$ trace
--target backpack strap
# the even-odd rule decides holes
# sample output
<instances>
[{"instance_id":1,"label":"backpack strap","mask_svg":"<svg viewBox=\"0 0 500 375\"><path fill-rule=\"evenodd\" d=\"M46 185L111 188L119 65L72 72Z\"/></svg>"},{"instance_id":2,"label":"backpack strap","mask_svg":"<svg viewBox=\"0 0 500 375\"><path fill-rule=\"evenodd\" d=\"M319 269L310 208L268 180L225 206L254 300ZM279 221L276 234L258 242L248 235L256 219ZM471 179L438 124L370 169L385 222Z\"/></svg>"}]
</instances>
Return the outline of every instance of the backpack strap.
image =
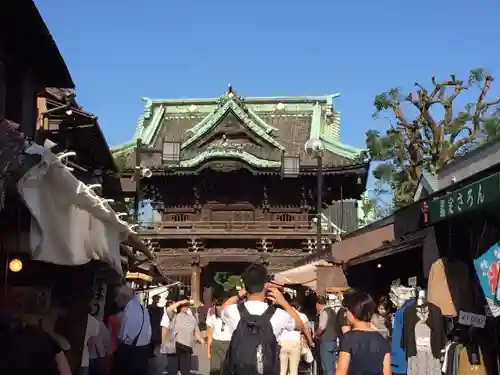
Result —
<instances>
[{"instance_id":1,"label":"backpack strap","mask_svg":"<svg viewBox=\"0 0 500 375\"><path fill-rule=\"evenodd\" d=\"M276 307L273 305L269 305L268 307L262 315L255 317L259 320L269 321L272 317L276 311ZM239 313L240 313L240 317L244 319L249 320L252 315L249 313L244 303L238 303L237 305Z\"/></svg>"},{"instance_id":2,"label":"backpack strap","mask_svg":"<svg viewBox=\"0 0 500 375\"><path fill-rule=\"evenodd\" d=\"M240 316L240 318L247 319L251 316L250 315L244 303L245 302L241 302L237 304L237 306Z\"/></svg>"},{"instance_id":3,"label":"backpack strap","mask_svg":"<svg viewBox=\"0 0 500 375\"><path fill-rule=\"evenodd\" d=\"M269 321L275 313L276 311L276 307L273 305L269 305L265 312L262 314L262 318Z\"/></svg>"}]
</instances>

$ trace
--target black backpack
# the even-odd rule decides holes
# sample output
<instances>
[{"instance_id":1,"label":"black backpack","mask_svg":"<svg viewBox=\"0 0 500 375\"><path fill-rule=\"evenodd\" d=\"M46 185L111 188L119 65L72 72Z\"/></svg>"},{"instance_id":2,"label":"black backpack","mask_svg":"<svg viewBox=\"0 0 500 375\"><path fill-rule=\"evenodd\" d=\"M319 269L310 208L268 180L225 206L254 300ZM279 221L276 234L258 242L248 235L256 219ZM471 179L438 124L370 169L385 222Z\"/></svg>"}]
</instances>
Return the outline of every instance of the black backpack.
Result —
<instances>
[{"instance_id":1,"label":"black backpack","mask_svg":"<svg viewBox=\"0 0 500 375\"><path fill-rule=\"evenodd\" d=\"M222 368L221 375L275 375L279 373L278 350L277 340L270 321L276 310L275 306L269 306L265 312L261 315L250 315L243 302L239 303L238 308L240 316L240 320L232 336L228 350Z\"/></svg>"}]
</instances>

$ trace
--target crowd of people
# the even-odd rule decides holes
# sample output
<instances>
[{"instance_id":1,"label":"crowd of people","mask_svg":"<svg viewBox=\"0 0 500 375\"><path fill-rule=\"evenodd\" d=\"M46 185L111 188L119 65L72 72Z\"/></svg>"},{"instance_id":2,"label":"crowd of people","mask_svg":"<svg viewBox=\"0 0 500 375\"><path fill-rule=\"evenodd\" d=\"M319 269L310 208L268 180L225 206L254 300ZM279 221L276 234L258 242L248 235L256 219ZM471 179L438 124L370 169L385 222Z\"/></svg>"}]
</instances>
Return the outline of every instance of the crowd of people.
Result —
<instances>
[{"instance_id":1,"label":"crowd of people","mask_svg":"<svg viewBox=\"0 0 500 375\"><path fill-rule=\"evenodd\" d=\"M324 297L316 296L314 313L307 311L305 304L285 293L270 278L265 267L259 264L251 264L241 276L245 286L232 296L214 301L202 325L207 331L200 331L200 314L192 308L190 300L168 301L164 307L158 305L159 298L154 296L152 305L142 306L133 289L125 285L118 287L115 292L115 301L119 311L109 316L106 324L89 314L79 375L130 375L145 374L190 375L192 368L192 357L196 343L203 345L204 354L210 362L210 375L305 375L312 374L313 367L317 367L317 375L390 375L390 347L391 329L388 300L383 298L375 303L370 296L360 291L350 290L343 293L342 307L336 308L327 303ZM69 344L53 333L39 338L47 355L44 360L35 356L37 366L45 375L72 375L64 354ZM11 374L31 374L30 369L20 370ZM29 362L20 363L27 367Z\"/></svg>"},{"instance_id":2,"label":"crowd of people","mask_svg":"<svg viewBox=\"0 0 500 375\"><path fill-rule=\"evenodd\" d=\"M225 299L216 298L206 317L206 338L202 337L199 322L190 308L189 300L168 303L161 319L159 310L152 306L152 316L156 315L161 327L161 340L156 341L157 351L166 356L166 374L171 375L191 373L191 356L193 352L193 343L197 342L204 345L206 355L210 362L210 374L281 375L311 374L315 362L319 375L390 375L390 345L391 327L388 298L380 298L376 302L368 295L360 291L350 290L343 294L343 306L337 309L329 305L324 297L316 296L315 316L307 316L304 305L281 290L269 277L266 268L258 264L253 264L241 275L244 287L235 295Z\"/></svg>"}]
</instances>

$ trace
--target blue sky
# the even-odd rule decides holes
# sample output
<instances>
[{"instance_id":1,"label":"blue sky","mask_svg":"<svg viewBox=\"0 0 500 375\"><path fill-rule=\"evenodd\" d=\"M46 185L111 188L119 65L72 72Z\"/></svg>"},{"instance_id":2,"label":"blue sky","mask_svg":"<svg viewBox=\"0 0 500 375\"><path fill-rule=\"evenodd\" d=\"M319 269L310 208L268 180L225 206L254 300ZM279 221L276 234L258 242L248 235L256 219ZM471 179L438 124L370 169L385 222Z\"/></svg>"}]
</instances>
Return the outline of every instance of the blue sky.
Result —
<instances>
[{"instance_id":1,"label":"blue sky","mask_svg":"<svg viewBox=\"0 0 500 375\"><path fill-rule=\"evenodd\" d=\"M341 142L360 147L364 146L364 132L371 127L385 129L387 122L372 120L373 96L396 85L410 91L415 81L427 83L432 75L445 78L452 72L464 76L470 68L485 67L498 76L492 95L500 96L500 52L496 45L500 8L499 0L437 0L403 1L389 0L341 1L255 0L251 1L107 0L35 0L37 5L60 49L76 83L78 101L88 110L96 114L111 146L131 138L143 108L142 95L154 98L209 97L222 95L230 82L238 93L245 96L302 95L319 95L341 92L336 105L342 116Z\"/></svg>"}]
</instances>

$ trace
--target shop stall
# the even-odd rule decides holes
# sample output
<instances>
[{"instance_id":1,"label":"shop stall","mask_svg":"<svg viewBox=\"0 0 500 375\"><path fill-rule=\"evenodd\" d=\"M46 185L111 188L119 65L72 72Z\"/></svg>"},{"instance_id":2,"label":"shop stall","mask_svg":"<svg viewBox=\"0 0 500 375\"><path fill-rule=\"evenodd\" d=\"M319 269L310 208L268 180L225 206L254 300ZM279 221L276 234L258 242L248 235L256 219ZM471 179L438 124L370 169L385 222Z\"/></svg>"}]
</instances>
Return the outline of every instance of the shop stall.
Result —
<instances>
[{"instance_id":1,"label":"shop stall","mask_svg":"<svg viewBox=\"0 0 500 375\"><path fill-rule=\"evenodd\" d=\"M363 289L373 295L387 294L394 283L423 287L426 283L423 270L423 244L427 231L419 231L412 234L408 234L403 238L386 242L386 243L376 248L356 257L350 259L344 263L343 267L348 283L350 287Z\"/></svg>"},{"instance_id":2,"label":"shop stall","mask_svg":"<svg viewBox=\"0 0 500 375\"><path fill-rule=\"evenodd\" d=\"M319 260L312 263L289 269L281 272L274 275L274 281L280 284L285 285L300 285L311 289L316 291L317 283L317 267L322 266L329 265L328 261L324 260Z\"/></svg>"},{"instance_id":3,"label":"shop stall","mask_svg":"<svg viewBox=\"0 0 500 375\"><path fill-rule=\"evenodd\" d=\"M498 298L498 280L500 260L499 244L500 240L500 165L493 165L487 169L446 187L428 200L429 223L435 229L440 258L432 264L429 277L429 299L441 307L442 312L450 321L450 330L456 344L452 354L466 364L485 374L498 374L498 363L500 351L499 333L500 315L500 306ZM466 357L463 353L468 349L473 351L474 358Z\"/></svg>"},{"instance_id":4,"label":"shop stall","mask_svg":"<svg viewBox=\"0 0 500 375\"><path fill-rule=\"evenodd\" d=\"M9 160L2 160L3 209L0 213L0 242L3 291L0 301L3 310L18 318L36 320L56 315L43 327L47 331L55 331L57 322L59 335L64 337L68 344L67 356L73 369L80 365L83 341L88 312L102 318L107 284L120 282L124 279L120 246L120 241L132 244L147 256L152 257L151 252L138 238L131 227L114 210L112 200L101 198L97 192L100 186L96 184L86 184L72 174L74 167L65 162L70 153L54 154L50 147L44 147L25 139L14 122L2 121L0 125L0 142L3 150L9 150ZM33 293L39 296L27 311L25 305L18 303L24 298L30 300Z\"/></svg>"}]
</instances>

